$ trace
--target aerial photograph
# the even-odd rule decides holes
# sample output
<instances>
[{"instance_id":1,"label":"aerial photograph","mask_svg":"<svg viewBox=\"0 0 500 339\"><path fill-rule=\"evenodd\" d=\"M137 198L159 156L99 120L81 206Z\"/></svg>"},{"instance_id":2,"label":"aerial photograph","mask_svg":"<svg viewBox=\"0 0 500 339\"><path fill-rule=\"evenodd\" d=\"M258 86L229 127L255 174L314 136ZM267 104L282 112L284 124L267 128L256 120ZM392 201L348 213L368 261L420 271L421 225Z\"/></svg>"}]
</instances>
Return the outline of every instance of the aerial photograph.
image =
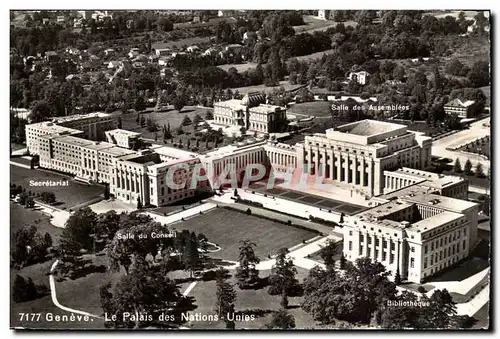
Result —
<instances>
[{"instance_id":1,"label":"aerial photograph","mask_svg":"<svg viewBox=\"0 0 500 339\"><path fill-rule=\"evenodd\" d=\"M9 208L10 232L10 330L20 330L293 331L351 330L391 331L442 330L491 331L490 312L491 108L491 12L487 9L378 10L292 9L271 10L113 9L10 10L9 34L10 182Z\"/></svg>"}]
</instances>

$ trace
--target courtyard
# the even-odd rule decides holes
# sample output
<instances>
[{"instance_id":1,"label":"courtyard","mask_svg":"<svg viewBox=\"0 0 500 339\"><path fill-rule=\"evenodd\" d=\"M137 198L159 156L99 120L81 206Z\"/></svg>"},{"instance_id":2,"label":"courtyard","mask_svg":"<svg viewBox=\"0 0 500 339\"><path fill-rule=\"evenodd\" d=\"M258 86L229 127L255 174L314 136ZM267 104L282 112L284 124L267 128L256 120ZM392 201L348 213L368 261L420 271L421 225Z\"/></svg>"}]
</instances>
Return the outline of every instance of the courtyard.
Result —
<instances>
[{"instance_id":1,"label":"courtyard","mask_svg":"<svg viewBox=\"0 0 500 339\"><path fill-rule=\"evenodd\" d=\"M342 201L335 200L319 196L296 191L294 191L276 187L268 189L264 183L255 183L249 186L250 189L261 193L293 201L299 203L306 204L340 213L343 213L347 215L351 215L359 213L368 208L363 206L353 204Z\"/></svg>"},{"instance_id":2,"label":"courtyard","mask_svg":"<svg viewBox=\"0 0 500 339\"><path fill-rule=\"evenodd\" d=\"M173 224L169 227L177 231L188 230L204 234L210 242L214 243L221 247L220 251L209 254L216 259L238 261L240 241L247 239L253 242L257 245L255 249L256 254L262 261L267 260L267 256L276 254L280 248L290 248L307 240L317 236L317 233L307 230L251 215L223 208L216 208L197 216Z\"/></svg>"}]
</instances>

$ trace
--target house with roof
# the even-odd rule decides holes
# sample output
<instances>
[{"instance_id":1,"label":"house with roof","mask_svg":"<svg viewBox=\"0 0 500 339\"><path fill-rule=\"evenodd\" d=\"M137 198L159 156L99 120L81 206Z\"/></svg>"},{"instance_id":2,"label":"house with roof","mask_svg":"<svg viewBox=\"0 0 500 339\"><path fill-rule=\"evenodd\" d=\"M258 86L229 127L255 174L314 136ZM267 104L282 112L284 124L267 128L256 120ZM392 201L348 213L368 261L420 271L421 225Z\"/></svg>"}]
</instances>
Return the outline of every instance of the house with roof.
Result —
<instances>
[{"instance_id":1,"label":"house with roof","mask_svg":"<svg viewBox=\"0 0 500 339\"><path fill-rule=\"evenodd\" d=\"M449 115L456 114L460 118L464 119L473 117L476 115L477 107L476 101L472 100L463 101L459 98L455 98L444 105L444 109L445 113Z\"/></svg>"},{"instance_id":2,"label":"house with roof","mask_svg":"<svg viewBox=\"0 0 500 339\"><path fill-rule=\"evenodd\" d=\"M139 48L131 48L128 54L129 58L131 59L137 57L140 53L140 52Z\"/></svg>"},{"instance_id":3,"label":"house with roof","mask_svg":"<svg viewBox=\"0 0 500 339\"><path fill-rule=\"evenodd\" d=\"M367 82L371 74L366 71L359 71L357 72L350 72L348 75L348 79L356 82L361 85L365 85Z\"/></svg>"},{"instance_id":4,"label":"house with roof","mask_svg":"<svg viewBox=\"0 0 500 339\"><path fill-rule=\"evenodd\" d=\"M107 66L108 69L114 69L118 68L123 64L119 61L113 60L114 61L110 61Z\"/></svg>"},{"instance_id":5,"label":"house with roof","mask_svg":"<svg viewBox=\"0 0 500 339\"><path fill-rule=\"evenodd\" d=\"M51 62L55 62L59 61L59 56L57 52L53 51L48 51L45 53L45 57L46 61Z\"/></svg>"},{"instance_id":6,"label":"house with roof","mask_svg":"<svg viewBox=\"0 0 500 339\"><path fill-rule=\"evenodd\" d=\"M104 50L104 54L107 56L111 56L115 55L115 50L113 48L109 48Z\"/></svg>"},{"instance_id":7,"label":"house with roof","mask_svg":"<svg viewBox=\"0 0 500 339\"><path fill-rule=\"evenodd\" d=\"M198 46L194 45L187 47L187 52L192 53L198 52L201 49Z\"/></svg>"},{"instance_id":8,"label":"house with roof","mask_svg":"<svg viewBox=\"0 0 500 339\"><path fill-rule=\"evenodd\" d=\"M171 50L168 48L157 48L156 50L155 48L155 53L158 57L167 56L171 54Z\"/></svg>"}]
</instances>

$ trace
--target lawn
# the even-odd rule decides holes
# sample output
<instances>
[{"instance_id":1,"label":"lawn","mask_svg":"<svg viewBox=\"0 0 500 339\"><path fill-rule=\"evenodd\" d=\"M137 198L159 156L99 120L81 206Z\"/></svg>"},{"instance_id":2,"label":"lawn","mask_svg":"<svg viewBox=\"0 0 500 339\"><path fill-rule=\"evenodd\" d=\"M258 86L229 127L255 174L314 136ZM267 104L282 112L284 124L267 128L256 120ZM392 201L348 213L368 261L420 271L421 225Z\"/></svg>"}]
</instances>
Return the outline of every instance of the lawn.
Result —
<instances>
[{"instance_id":1,"label":"lawn","mask_svg":"<svg viewBox=\"0 0 500 339\"><path fill-rule=\"evenodd\" d=\"M328 117L331 117L331 103L324 101L316 101L312 102L297 103L291 106L287 111L287 113L300 116Z\"/></svg>"},{"instance_id":2,"label":"lawn","mask_svg":"<svg viewBox=\"0 0 500 339\"><path fill-rule=\"evenodd\" d=\"M267 293L267 287L255 290L242 290L235 286L237 294L235 305L235 312L255 317L248 321L237 321L235 329L260 329L265 328L265 324L270 322L272 317L272 312L280 309L281 296L272 296ZM189 295L195 298L197 307L192 313L197 313L201 315L210 315L214 314L213 308L216 297L216 286L215 281L198 282ZM303 297L289 297L289 312L294 316L296 324L296 328L309 328L318 326L309 314L303 311L300 307ZM225 326L223 321L214 322L206 321L186 323L185 326L195 329L224 329ZM297 267L297 277L301 284L308 273L307 270ZM270 270L260 271L260 277L265 277L271 274ZM235 270L229 271L233 276L228 280L235 285L236 281L234 276Z\"/></svg>"},{"instance_id":3,"label":"lawn","mask_svg":"<svg viewBox=\"0 0 500 339\"><path fill-rule=\"evenodd\" d=\"M334 51L331 49L327 50L305 55L295 57L296 59L300 61L313 60L319 59L323 57L323 55L328 54L330 54Z\"/></svg>"},{"instance_id":4,"label":"lawn","mask_svg":"<svg viewBox=\"0 0 500 339\"><path fill-rule=\"evenodd\" d=\"M249 86L234 88L232 89L234 93L237 89L239 93L243 95L247 93L254 92L260 92L264 91L266 93L271 93L276 89L280 89L278 88L282 87L288 92L292 92L304 86L305 85L292 85L287 81L280 81L280 85L279 86L275 86L267 87L263 84L259 85Z\"/></svg>"},{"instance_id":5,"label":"lawn","mask_svg":"<svg viewBox=\"0 0 500 339\"><path fill-rule=\"evenodd\" d=\"M255 249L257 256L263 260L270 254L274 254L281 248L290 248L302 242L317 236L317 233L287 225L250 215L222 208L218 208L208 212L202 216L198 216L173 224L171 227L178 231L187 230L203 233L209 241L222 247L221 251L212 253L211 256L219 259L236 261L238 257L239 252L238 248L241 240L249 239L257 245Z\"/></svg>"},{"instance_id":6,"label":"lawn","mask_svg":"<svg viewBox=\"0 0 500 339\"><path fill-rule=\"evenodd\" d=\"M257 67L258 64L251 62L247 62L249 63L231 64L227 64L217 66L227 72L230 68L234 67L240 73L242 73L250 69Z\"/></svg>"},{"instance_id":7,"label":"lawn","mask_svg":"<svg viewBox=\"0 0 500 339\"><path fill-rule=\"evenodd\" d=\"M170 41L166 42L158 41L154 43L151 44L152 48L157 49L162 49L167 48L174 49L174 47L179 48L183 46L188 46L200 44L209 43L211 38L207 37L192 37L190 38L182 39L175 41Z\"/></svg>"},{"instance_id":8,"label":"lawn","mask_svg":"<svg viewBox=\"0 0 500 339\"><path fill-rule=\"evenodd\" d=\"M41 234L49 233L51 236L54 244L57 244L59 240L59 237L62 233L62 229L54 226L50 223L50 218L41 212L35 211L31 209L27 209L16 203L12 202L10 204L10 221L11 229L10 234L12 235L18 230L22 229L23 227L31 224L36 226L38 230ZM11 240L11 246L12 244L12 238Z\"/></svg>"},{"instance_id":9,"label":"lawn","mask_svg":"<svg viewBox=\"0 0 500 339\"><path fill-rule=\"evenodd\" d=\"M195 106L186 106L180 111L174 110L172 106L168 106L170 107L165 111L139 113L146 119L151 118L159 125L160 129L169 124L175 136L174 129L181 125L183 119L186 115L192 120L196 114L197 114L204 118L207 111L213 111L213 108L206 107L202 108ZM122 128L131 131L142 133L142 137L154 140L155 132L149 132L146 127L142 128L136 121L137 117L137 113L127 113L121 115L122 124ZM158 139L162 139L162 134L160 130L157 133ZM190 129L190 126L186 126L185 130Z\"/></svg>"},{"instance_id":10,"label":"lawn","mask_svg":"<svg viewBox=\"0 0 500 339\"><path fill-rule=\"evenodd\" d=\"M459 148L458 147L458 151L473 153L486 156L488 159L490 156L490 136L486 136L470 142L463 146Z\"/></svg>"},{"instance_id":11,"label":"lawn","mask_svg":"<svg viewBox=\"0 0 500 339\"><path fill-rule=\"evenodd\" d=\"M303 18L306 25L297 26L293 26L296 34L298 34L306 32L311 33L315 31L324 31L332 27L336 27L336 25L340 23L335 21L329 20L322 20L315 16L311 15L304 15ZM353 21L347 21L342 23L347 27L348 26L356 27L357 23Z\"/></svg>"},{"instance_id":12,"label":"lawn","mask_svg":"<svg viewBox=\"0 0 500 339\"><path fill-rule=\"evenodd\" d=\"M97 185L90 185L74 181L71 176L39 169L26 169L11 165L10 168L10 182L21 186L27 190L35 193L39 192L40 193L45 191L54 193L57 201L55 206L61 209L68 209L89 201L99 198L104 192L103 186ZM69 186L30 186L30 180L37 181L43 181L50 180L54 181L67 180L69 181Z\"/></svg>"}]
</instances>

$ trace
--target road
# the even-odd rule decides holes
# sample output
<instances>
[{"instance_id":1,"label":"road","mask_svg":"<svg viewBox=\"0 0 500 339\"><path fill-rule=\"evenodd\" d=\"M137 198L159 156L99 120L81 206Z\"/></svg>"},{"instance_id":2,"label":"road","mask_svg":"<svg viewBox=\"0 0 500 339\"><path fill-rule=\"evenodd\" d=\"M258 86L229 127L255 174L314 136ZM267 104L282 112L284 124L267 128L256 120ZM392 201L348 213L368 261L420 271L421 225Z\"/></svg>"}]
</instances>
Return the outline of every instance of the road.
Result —
<instances>
[{"instance_id":1,"label":"road","mask_svg":"<svg viewBox=\"0 0 500 339\"><path fill-rule=\"evenodd\" d=\"M462 165L462 167L469 158L474 168L479 161L483 166L484 171L486 174L490 166L490 161L477 156L470 155L460 152L447 150L446 148L459 146L463 144L491 134L490 127L484 127L483 124L490 123L490 117L486 117L471 124L469 129L455 133L441 139L434 140L432 146L432 155L452 159L454 162L456 158L459 158Z\"/></svg>"}]
</instances>

